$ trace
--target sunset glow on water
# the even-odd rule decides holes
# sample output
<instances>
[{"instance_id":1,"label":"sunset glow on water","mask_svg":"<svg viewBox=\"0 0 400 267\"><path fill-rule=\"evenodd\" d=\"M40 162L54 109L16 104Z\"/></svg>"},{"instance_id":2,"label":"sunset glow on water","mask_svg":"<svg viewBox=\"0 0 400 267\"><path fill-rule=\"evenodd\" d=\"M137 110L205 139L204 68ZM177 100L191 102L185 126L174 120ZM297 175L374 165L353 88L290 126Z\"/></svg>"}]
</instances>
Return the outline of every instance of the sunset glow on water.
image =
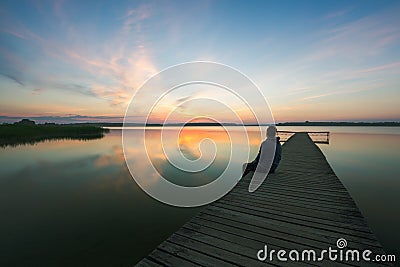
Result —
<instances>
[{"instance_id":1,"label":"sunset glow on water","mask_svg":"<svg viewBox=\"0 0 400 267\"><path fill-rule=\"evenodd\" d=\"M8 215L0 221L0 228L2 239L1 248L8 256L4 258L9 262L29 262L54 263L69 257L93 264L103 262L110 262L132 263L142 258L197 212L199 208L189 209L175 208L158 202L150 197L140 189L130 175L126 167L121 142L121 130L113 130L102 139L83 141L48 141L31 145L3 148L0 157L0 193L2 200L0 206L3 213ZM331 130L330 143L319 145L336 173L352 195L373 230L388 251L395 251L396 245L400 239L395 233L400 219L396 214L398 199L397 189L399 186L397 176L399 169L396 159L400 157L398 148L400 134L396 128L350 128L336 127L320 129L315 127L307 130ZM197 159L201 150L206 160L208 148L212 152L214 147L198 146L200 141L206 137L213 138L219 151L214 163L204 172L191 176L175 170L166 161L159 149L155 150L154 158L160 171L174 182L190 186L207 183L215 179L224 167L229 153L228 137L218 128L186 128L178 140L183 153L190 159ZM258 133L248 129L251 161L258 152L260 139ZM151 179L150 167L139 164L142 155L138 155L137 169L149 178L149 185L153 186L158 182ZM155 141L160 135L160 129L151 129ZM286 127L279 130L306 130L294 127ZM132 136L141 129L131 129ZM242 144L232 144L240 148ZM43 255L51 255L44 260Z\"/></svg>"}]
</instances>

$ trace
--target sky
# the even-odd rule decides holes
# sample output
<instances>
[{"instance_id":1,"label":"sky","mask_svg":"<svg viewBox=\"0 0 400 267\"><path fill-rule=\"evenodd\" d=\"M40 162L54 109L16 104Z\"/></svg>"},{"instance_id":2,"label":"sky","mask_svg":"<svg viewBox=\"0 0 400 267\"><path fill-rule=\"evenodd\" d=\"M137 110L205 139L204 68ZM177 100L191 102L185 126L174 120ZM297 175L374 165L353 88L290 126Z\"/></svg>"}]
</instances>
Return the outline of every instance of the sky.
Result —
<instances>
[{"instance_id":1,"label":"sky","mask_svg":"<svg viewBox=\"0 0 400 267\"><path fill-rule=\"evenodd\" d=\"M260 89L268 102L276 121L400 121L400 3L395 1L151 1L0 1L0 121L11 121L24 117L32 117L40 121L72 122L77 121L98 121L121 122L132 97L150 77L171 66L189 61L210 61L228 65L247 75ZM204 109L176 109L177 117L208 116ZM190 88L180 98L212 97L212 90L199 88L195 96L190 95ZM209 102L209 107L213 114L218 113L218 104ZM158 90L147 90L143 94L156 95ZM230 114L220 120L233 121ZM238 88L241 95L246 95L245 88ZM259 105L258 109L268 108Z\"/></svg>"}]
</instances>

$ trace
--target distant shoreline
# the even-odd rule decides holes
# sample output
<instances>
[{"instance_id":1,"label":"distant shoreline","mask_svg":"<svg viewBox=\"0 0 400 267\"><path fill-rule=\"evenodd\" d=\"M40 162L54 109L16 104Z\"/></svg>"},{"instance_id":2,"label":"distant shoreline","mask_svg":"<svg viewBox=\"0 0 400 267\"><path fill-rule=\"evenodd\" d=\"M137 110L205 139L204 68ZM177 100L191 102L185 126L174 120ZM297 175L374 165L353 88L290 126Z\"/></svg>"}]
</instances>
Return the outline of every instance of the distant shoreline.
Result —
<instances>
[{"instance_id":1,"label":"distant shoreline","mask_svg":"<svg viewBox=\"0 0 400 267\"><path fill-rule=\"evenodd\" d=\"M307 121L305 122L286 122L276 123L275 126L341 126L363 126L386 127L400 127L400 122L315 122ZM202 122L190 123L171 123L167 124L151 123L143 124L145 123L125 123L125 127L126 126L137 127L174 127L178 126L197 127L224 126L269 126L272 124L247 124L225 123ZM100 127L123 127L124 123L118 122L77 122L73 123L65 123L61 124L49 123L44 123L36 124L36 126L50 125L55 126L61 127L70 126L77 126ZM14 124L2 123L0 127L7 125L16 125Z\"/></svg>"},{"instance_id":2,"label":"distant shoreline","mask_svg":"<svg viewBox=\"0 0 400 267\"><path fill-rule=\"evenodd\" d=\"M358 126L389 127L400 127L400 122L286 122L284 123L279 123L275 124L277 127L282 126ZM268 126L271 124L246 124L242 125L233 123L185 123L161 124L154 124L130 123L126 123L125 126L132 127L139 127L143 126L150 127L174 127L178 126L197 127L227 126ZM70 125L87 125L103 127L122 127L125 125L122 123L74 123Z\"/></svg>"},{"instance_id":3,"label":"distant shoreline","mask_svg":"<svg viewBox=\"0 0 400 267\"><path fill-rule=\"evenodd\" d=\"M102 138L105 133L109 132L109 129L104 128L92 125L77 125L55 124L35 124L35 122L28 120L22 120L21 122L10 124L4 124L0 125L0 147L21 145L22 144L31 144L47 140L64 139L85 140Z\"/></svg>"},{"instance_id":4,"label":"distant shoreline","mask_svg":"<svg viewBox=\"0 0 400 267\"><path fill-rule=\"evenodd\" d=\"M398 127L400 126L400 122L286 122L284 123L279 123L275 125L278 126L364 126L393 127Z\"/></svg>"}]
</instances>

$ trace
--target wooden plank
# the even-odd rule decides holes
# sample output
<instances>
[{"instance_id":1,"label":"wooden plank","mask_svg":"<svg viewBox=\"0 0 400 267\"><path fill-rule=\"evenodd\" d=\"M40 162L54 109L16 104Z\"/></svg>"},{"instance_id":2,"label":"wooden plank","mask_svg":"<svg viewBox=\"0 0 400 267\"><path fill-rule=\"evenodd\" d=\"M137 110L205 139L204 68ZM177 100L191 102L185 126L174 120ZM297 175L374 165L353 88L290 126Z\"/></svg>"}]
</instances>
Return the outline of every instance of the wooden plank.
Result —
<instances>
[{"instance_id":1,"label":"wooden plank","mask_svg":"<svg viewBox=\"0 0 400 267\"><path fill-rule=\"evenodd\" d=\"M219 229L215 229L208 227L202 227L193 223L191 224L186 224L183 229L187 229L193 232L196 232L197 236L200 233L205 236L211 236L217 239L221 239L230 241L240 245L242 247L247 249L247 251L241 250L241 253L254 257L254 253L264 246L266 240L268 240L268 244L273 246L275 250L276 249L284 249L288 250L293 249L294 244L289 241L285 241L277 238L278 242L270 238L266 239L265 237L261 240L257 240L249 237L249 232L244 231L246 236L242 236L237 234L237 229L233 232L226 231ZM302 244L296 244L296 249L310 249L310 246L306 246ZM308 265L313 266L319 266L318 263L312 263L312 262ZM292 263L296 266L303 266L303 263ZM341 265L349 265L345 264L338 264ZM189 235L192 232L188 232ZM276 264L280 264L277 261Z\"/></svg>"},{"instance_id":2,"label":"wooden plank","mask_svg":"<svg viewBox=\"0 0 400 267\"><path fill-rule=\"evenodd\" d=\"M331 240L335 241L339 238L344 236L340 233L334 232L324 229L311 227L309 226L305 227L301 225L294 224L286 221L255 219L253 217L251 221L246 217L236 215L227 213L211 213L207 210L192 219L203 219L217 222L223 224L224 221L230 225L236 227L241 227L250 232L252 231L266 235L266 231L271 230L280 233L287 233L295 237L300 235L311 239L324 241ZM351 236L347 236L346 239L352 243L358 243L378 248L382 247L374 240Z\"/></svg>"},{"instance_id":3,"label":"wooden plank","mask_svg":"<svg viewBox=\"0 0 400 267\"><path fill-rule=\"evenodd\" d=\"M205 220L208 224L212 225L213 223L220 224L222 229L227 228L227 227L235 231L232 233L237 233L243 231L247 232L248 236L255 234L263 237L263 240L270 242L272 238L281 239L290 241L294 244L311 244L315 241L319 241L328 244L335 244L337 239L342 237L343 235L324 230L307 227L295 226L286 223L272 222L265 223L261 221L255 221L249 224L245 217L241 221L240 218L234 218L227 216L217 216L205 214L202 214L202 216L197 218L193 223L200 224L204 224ZM352 247L362 249L371 248L382 253L381 246L377 243L368 239L356 238L350 236L345 238L352 244ZM273 244L277 245L279 244L275 243Z\"/></svg>"},{"instance_id":4,"label":"wooden plank","mask_svg":"<svg viewBox=\"0 0 400 267\"><path fill-rule=\"evenodd\" d=\"M199 252L206 254L215 258L219 260L224 260L231 264L235 264L240 266L244 266L248 264L254 266L262 266L263 264L255 258L244 256L239 252L245 249L240 246L234 246L232 243L226 242L222 240L212 239L212 237L208 237L208 242L200 239L195 236L182 235L176 233L181 233L181 229L179 231L171 236L167 241L173 242L180 245L184 247L188 247L196 249ZM231 251L234 250L234 252Z\"/></svg>"},{"instance_id":5,"label":"wooden plank","mask_svg":"<svg viewBox=\"0 0 400 267\"><path fill-rule=\"evenodd\" d=\"M320 205L326 207L328 207L334 209L342 209L344 210L356 212L360 210L357 207L348 205L347 206L343 205L339 205L334 203L333 204L323 200L312 200L294 196L290 196L286 195L283 199L281 194L275 192L271 192L270 194L264 195L260 193L255 194L249 197L260 199L264 199L269 196L273 196L278 197L285 201L288 200L296 202L308 203L316 205ZM243 196L243 194L242 193L232 192L232 195L238 195Z\"/></svg>"},{"instance_id":6,"label":"wooden plank","mask_svg":"<svg viewBox=\"0 0 400 267\"><path fill-rule=\"evenodd\" d=\"M249 252L256 251L265 244L265 238L258 240L251 238L248 231L245 231L245 236L239 235L237 229L234 229L234 231L230 231L227 229L214 229L210 227L208 222L206 225L197 225L194 223L188 223L181 229L190 229L187 234L190 236L198 235L200 233L207 237L211 236L218 239L222 239L239 244L244 247L254 248ZM268 245L273 245L274 249L285 249L288 251L293 248L294 244L296 249L307 249L314 248L319 251L325 248L326 243L320 242L319 246L310 246L310 243L307 243L307 245L301 244L300 245L292 243L291 240L287 242L285 247L278 245L274 244L274 242L270 237L268 240ZM325 261L319 262L311 262L306 265L311 266L321 266L322 263L325 266L354 266L350 263L346 262L335 262L333 265L331 261ZM291 266L304 266L303 263L294 262ZM373 264L365 264L365 266L376 266ZM281 239L281 243L279 244L283 244ZM276 262L278 264L282 262Z\"/></svg>"},{"instance_id":7,"label":"wooden plank","mask_svg":"<svg viewBox=\"0 0 400 267\"><path fill-rule=\"evenodd\" d=\"M136 266L141 267L154 267L161 266L159 267L165 266L154 261L152 261L148 258L145 258L139 262Z\"/></svg>"},{"instance_id":8,"label":"wooden plank","mask_svg":"<svg viewBox=\"0 0 400 267\"><path fill-rule=\"evenodd\" d=\"M277 185L281 186L285 186L286 188L290 188L302 190L305 192L320 192L321 188L309 187L307 183L306 186L303 182L301 183L296 184L292 182L288 182L285 178L285 180L279 179L281 180L268 179L268 185L271 186ZM343 191L343 189L336 189L324 188L323 191L329 193L333 193L348 196L348 193Z\"/></svg>"},{"instance_id":9,"label":"wooden plank","mask_svg":"<svg viewBox=\"0 0 400 267\"><path fill-rule=\"evenodd\" d=\"M272 192L281 194L284 198L284 196L295 197L299 197L308 201L308 200L313 201L313 200L322 201L334 204L338 204L341 206L355 206L355 203L353 203L352 199L348 197L346 198L341 197L337 195L333 195L329 196L329 194L319 193L312 193L312 194L305 192L293 190L286 188L284 192L279 188L277 187L272 186L265 190L257 190L255 194L260 194L260 195L264 194L268 194ZM239 192L247 193L245 191L245 190L240 190ZM247 187L242 187L242 189L247 189Z\"/></svg>"},{"instance_id":10,"label":"wooden plank","mask_svg":"<svg viewBox=\"0 0 400 267\"><path fill-rule=\"evenodd\" d=\"M217 265L218 266L224 267L237 266L236 264L233 264L223 260L220 260L216 258L184 246L170 242L170 240L167 241L169 242L165 242L161 244L158 248L163 250L169 253L180 257L181 258L187 258L199 265L202 266L208 266L212 267Z\"/></svg>"},{"instance_id":11,"label":"wooden plank","mask_svg":"<svg viewBox=\"0 0 400 267\"><path fill-rule=\"evenodd\" d=\"M340 210L346 210L353 211L357 213L360 211L354 204L352 208L350 205L342 206L344 205L339 205L329 204L322 200L317 200L309 201L311 200L306 200L300 197L289 197L287 196L283 198L281 194L277 193L271 192L264 194L261 192L254 193L250 195L248 193L241 191L231 191L231 193L225 197L231 199L242 196L251 200L261 200L259 201L270 199L274 199L283 203L290 202L301 204L305 204L306 206L310 205L312 207L325 207L329 209L336 208Z\"/></svg>"},{"instance_id":12,"label":"wooden plank","mask_svg":"<svg viewBox=\"0 0 400 267\"><path fill-rule=\"evenodd\" d=\"M226 214L231 214L237 217L244 217L248 220L258 220L269 223L271 220L275 220L275 221L288 223L292 225L298 225L302 227L308 227L316 229L329 231L340 234L344 236L352 236L354 237L368 239L372 241L376 239L375 238L372 233L368 233L350 229L341 227L337 227L329 225L324 224L324 225L309 221L302 221L298 219L294 219L285 217L280 217L277 215L262 215L262 213L252 214L251 212L247 212L243 210L229 209L212 206L207 208L207 210L217 214L223 213Z\"/></svg>"},{"instance_id":13,"label":"wooden plank","mask_svg":"<svg viewBox=\"0 0 400 267\"><path fill-rule=\"evenodd\" d=\"M187 259L182 258L176 255L168 253L161 249L158 248L152 252L148 257L149 260L154 262L163 266L186 266L191 267L198 266L196 263L191 261ZM140 261L138 265L142 264L141 263Z\"/></svg>"},{"instance_id":14,"label":"wooden plank","mask_svg":"<svg viewBox=\"0 0 400 267\"><path fill-rule=\"evenodd\" d=\"M219 254L214 256L224 259L228 258L238 264L244 266L265 266L265 264L261 262L256 259L256 254L259 249L263 247L263 243L259 243L256 247L249 239L241 239L242 242L234 242L233 235L226 236L224 237L221 233L218 235L213 235L209 233L204 233L200 231L192 229L188 226L180 229L176 234L184 238L186 238L192 241L198 241L203 244L211 244L215 247L214 251L219 251ZM299 266L299 263L293 263L293 266ZM274 265L279 264L279 262L273 261ZM311 263L310 265L318 266ZM201 246L200 244L195 247Z\"/></svg>"},{"instance_id":15,"label":"wooden plank","mask_svg":"<svg viewBox=\"0 0 400 267\"><path fill-rule=\"evenodd\" d=\"M291 213L284 211L279 211L272 209L256 207L252 205L247 205L239 204L231 205L233 204L219 202L213 206L240 212L253 215L260 217L274 218L278 218L296 223L304 224L319 225L319 227L333 227L341 229L346 230L363 232L368 234L370 232L368 227L362 222L358 222L357 226L354 223L342 220L338 222L333 219L319 218L310 216L310 214L301 214Z\"/></svg>"},{"instance_id":16,"label":"wooden plank","mask_svg":"<svg viewBox=\"0 0 400 267\"><path fill-rule=\"evenodd\" d=\"M357 217L357 221L362 217L361 213L356 210L353 212L349 212L351 211L346 212L343 209L339 210L330 208L325 208L319 205L311 205L307 202L302 202L306 204L303 205L297 201L295 202L290 202L285 199L280 198L276 197L275 198L268 195L262 198L249 198L245 195L236 194L236 195L228 197L220 201L243 202L241 203L251 201L252 205L259 206L268 206L272 208L278 207L290 210L292 209L296 209L299 211L303 211L303 214L307 212L316 213L320 214L327 213L339 214L339 216L352 217Z\"/></svg>"},{"instance_id":17,"label":"wooden plank","mask_svg":"<svg viewBox=\"0 0 400 267\"><path fill-rule=\"evenodd\" d=\"M223 200L218 203L225 205L230 205L234 206L251 208L259 211L264 212L272 211L280 213L289 214L293 216L297 216L301 218L306 213L310 219L311 218L318 220L322 220L331 221L335 222L337 219L351 225L363 227L369 233L369 229L365 222L359 220L359 217L356 217L327 212L315 211L311 209L301 208L295 207L297 208L291 208L290 206L281 204L273 204L269 203L261 205L253 202L251 206L241 199L239 201L235 200Z\"/></svg>"}]
</instances>

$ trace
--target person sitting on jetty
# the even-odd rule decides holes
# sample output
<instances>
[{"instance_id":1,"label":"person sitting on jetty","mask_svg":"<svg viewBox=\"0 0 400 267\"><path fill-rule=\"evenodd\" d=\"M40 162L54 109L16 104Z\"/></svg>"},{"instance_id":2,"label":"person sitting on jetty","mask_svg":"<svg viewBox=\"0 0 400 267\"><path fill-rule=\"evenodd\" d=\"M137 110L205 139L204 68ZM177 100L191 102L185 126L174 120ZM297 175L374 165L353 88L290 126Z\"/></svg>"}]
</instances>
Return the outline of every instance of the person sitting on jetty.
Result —
<instances>
[{"instance_id":1,"label":"person sitting on jetty","mask_svg":"<svg viewBox=\"0 0 400 267\"><path fill-rule=\"evenodd\" d=\"M282 149L280 142L280 137L277 137L276 134L277 130L275 126L269 126L267 130L267 139L263 141L260 147L257 157L252 162L243 164L243 170L242 178L244 177L251 171L255 172L255 171L263 173L274 173L279 164L281 159ZM272 157L271 154L275 145L275 152L272 163L271 162ZM267 169L271 166L269 170Z\"/></svg>"}]
</instances>

